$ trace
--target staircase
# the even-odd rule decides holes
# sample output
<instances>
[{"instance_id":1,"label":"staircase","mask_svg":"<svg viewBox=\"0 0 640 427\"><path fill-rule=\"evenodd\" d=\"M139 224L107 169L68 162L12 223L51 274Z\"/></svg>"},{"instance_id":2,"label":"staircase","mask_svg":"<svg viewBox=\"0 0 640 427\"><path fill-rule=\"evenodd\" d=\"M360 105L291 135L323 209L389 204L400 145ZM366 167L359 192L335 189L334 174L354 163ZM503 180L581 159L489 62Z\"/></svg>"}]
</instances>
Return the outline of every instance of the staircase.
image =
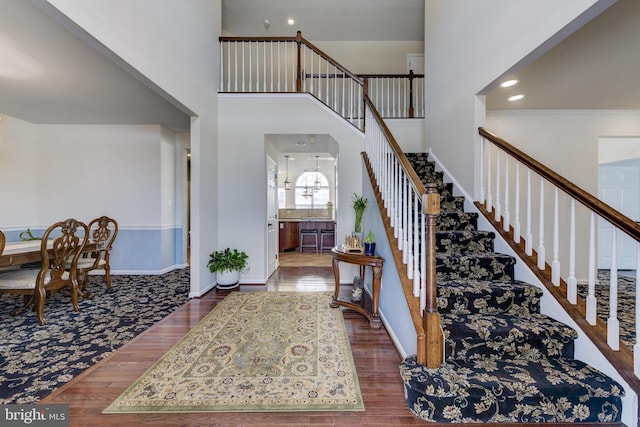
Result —
<instances>
[{"instance_id":1,"label":"staircase","mask_svg":"<svg viewBox=\"0 0 640 427\"><path fill-rule=\"evenodd\" d=\"M540 313L541 289L514 279L514 260L511 256L494 252L495 233L477 230L477 214L464 211L464 197L453 197L452 184L444 182L442 175L424 153L405 154L423 183L436 183L441 197L441 213L437 221L436 244L436 272L438 287L438 309L441 315L445 340L445 363L438 369L429 369L416 363L415 355L407 357L400 366L408 406L415 415L427 421L443 423L511 423L535 422L560 423L608 423L620 421L622 412L621 396L625 393L620 385L597 370L574 358L574 341L578 334L566 325Z\"/></svg>"}]
</instances>

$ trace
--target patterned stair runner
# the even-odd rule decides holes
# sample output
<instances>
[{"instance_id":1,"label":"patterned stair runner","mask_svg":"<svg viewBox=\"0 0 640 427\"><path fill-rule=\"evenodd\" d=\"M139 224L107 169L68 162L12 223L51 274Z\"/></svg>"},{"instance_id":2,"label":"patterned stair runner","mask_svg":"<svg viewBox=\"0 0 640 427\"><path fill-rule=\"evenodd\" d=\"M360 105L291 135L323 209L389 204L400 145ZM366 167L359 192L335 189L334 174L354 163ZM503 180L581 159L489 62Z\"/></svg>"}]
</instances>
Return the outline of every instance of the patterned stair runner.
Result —
<instances>
[{"instance_id":1,"label":"patterned stair runner","mask_svg":"<svg viewBox=\"0 0 640 427\"><path fill-rule=\"evenodd\" d=\"M464 198L452 196L453 186L442 182L442 175L424 153L413 153L406 155L423 182L436 183L440 192L442 213L437 220L436 247L436 266L438 289L438 308L441 314L445 339L445 364L438 369L428 369L416 363L415 356L408 356L400 366L408 406L415 415L428 421L446 423L593 422L620 422L622 410L621 397L625 392L620 385L602 373L574 358L574 341L578 334L566 325L540 313L541 289L513 278L515 261L511 256L494 252L494 232L477 231L477 214L464 212Z\"/></svg>"}]
</instances>

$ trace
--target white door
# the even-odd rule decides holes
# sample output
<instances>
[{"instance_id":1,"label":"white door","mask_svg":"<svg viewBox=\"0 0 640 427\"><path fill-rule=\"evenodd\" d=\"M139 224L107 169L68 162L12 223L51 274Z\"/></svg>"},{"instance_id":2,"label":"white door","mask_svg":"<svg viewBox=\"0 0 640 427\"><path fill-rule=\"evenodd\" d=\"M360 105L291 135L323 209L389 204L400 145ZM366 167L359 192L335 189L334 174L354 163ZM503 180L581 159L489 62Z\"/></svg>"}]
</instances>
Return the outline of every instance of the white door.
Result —
<instances>
[{"instance_id":1,"label":"white door","mask_svg":"<svg viewBox=\"0 0 640 427\"><path fill-rule=\"evenodd\" d=\"M277 187L277 163L271 157L267 156L267 231L267 236L266 240L267 244L267 264L266 269L268 278L278 267L278 221L277 214L278 210Z\"/></svg>"},{"instance_id":2,"label":"white door","mask_svg":"<svg viewBox=\"0 0 640 427\"><path fill-rule=\"evenodd\" d=\"M424 74L424 54L410 53L407 56L407 73L412 70L414 74Z\"/></svg>"},{"instance_id":3,"label":"white door","mask_svg":"<svg viewBox=\"0 0 640 427\"><path fill-rule=\"evenodd\" d=\"M615 165L603 165L598 168L599 172L598 183L598 196L601 200L635 221L640 220L640 171L637 166ZM617 268L621 270L636 270L636 246L635 241L619 230L616 235ZM610 269L611 263L612 227L610 223L600 219L598 223L598 269Z\"/></svg>"}]
</instances>

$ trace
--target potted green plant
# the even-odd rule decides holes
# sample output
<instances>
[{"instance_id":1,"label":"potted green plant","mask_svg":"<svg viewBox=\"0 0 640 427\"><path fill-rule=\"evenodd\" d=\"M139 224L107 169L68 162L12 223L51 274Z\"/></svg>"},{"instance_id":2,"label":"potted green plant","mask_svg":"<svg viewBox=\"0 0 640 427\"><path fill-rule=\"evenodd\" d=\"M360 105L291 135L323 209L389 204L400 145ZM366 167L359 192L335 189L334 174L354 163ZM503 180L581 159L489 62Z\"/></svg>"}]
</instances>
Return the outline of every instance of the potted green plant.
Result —
<instances>
[{"instance_id":1,"label":"potted green plant","mask_svg":"<svg viewBox=\"0 0 640 427\"><path fill-rule=\"evenodd\" d=\"M363 214L368 205L368 199L354 192L353 198L353 202L352 206L353 206L355 213L355 218L354 233L362 233L362 220Z\"/></svg>"},{"instance_id":2,"label":"potted green plant","mask_svg":"<svg viewBox=\"0 0 640 427\"><path fill-rule=\"evenodd\" d=\"M211 272L216 274L216 278L217 288L223 290L227 290L239 287L239 281L240 273L248 270L249 266L247 261L248 256L245 252L235 249L225 248L227 249L215 251L210 254L210 259L207 265Z\"/></svg>"},{"instance_id":3,"label":"potted green plant","mask_svg":"<svg viewBox=\"0 0 640 427\"><path fill-rule=\"evenodd\" d=\"M373 231L369 231L365 238L364 243L364 249L365 255L372 256L375 254L375 235Z\"/></svg>"}]
</instances>

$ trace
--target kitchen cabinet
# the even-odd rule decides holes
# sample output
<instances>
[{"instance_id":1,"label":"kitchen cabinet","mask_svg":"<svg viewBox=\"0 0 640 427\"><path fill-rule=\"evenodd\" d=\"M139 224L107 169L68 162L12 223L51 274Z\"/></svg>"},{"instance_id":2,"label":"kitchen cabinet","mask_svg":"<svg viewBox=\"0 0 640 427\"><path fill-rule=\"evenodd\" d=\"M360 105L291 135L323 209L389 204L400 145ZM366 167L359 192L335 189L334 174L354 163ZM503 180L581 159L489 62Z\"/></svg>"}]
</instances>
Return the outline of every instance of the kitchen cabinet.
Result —
<instances>
[{"instance_id":1,"label":"kitchen cabinet","mask_svg":"<svg viewBox=\"0 0 640 427\"><path fill-rule=\"evenodd\" d=\"M285 221L281 221L279 224L279 252L291 251L297 249L299 243L298 239L299 231L299 222Z\"/></svg>"}]
</instances>

